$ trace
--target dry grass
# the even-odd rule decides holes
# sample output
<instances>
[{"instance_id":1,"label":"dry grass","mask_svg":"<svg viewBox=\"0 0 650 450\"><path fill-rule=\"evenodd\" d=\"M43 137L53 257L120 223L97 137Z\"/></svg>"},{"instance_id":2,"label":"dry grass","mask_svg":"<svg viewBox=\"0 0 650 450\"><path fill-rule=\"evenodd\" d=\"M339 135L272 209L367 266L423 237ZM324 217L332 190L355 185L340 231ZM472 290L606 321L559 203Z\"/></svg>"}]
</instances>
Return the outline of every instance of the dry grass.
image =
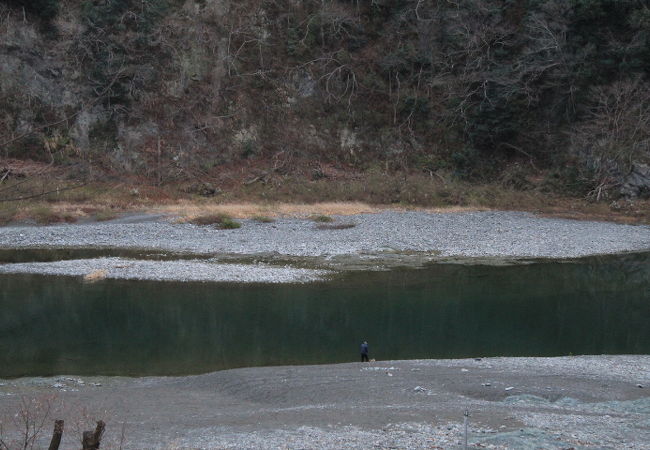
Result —
<instances>
[{"instance_id":1,"label":"dry grass","mask_svg":"<svg viewBox=\"0 0 650 450\"><path fill-rule=\"evenodd\" d=\"M257 216L253 216L252 219L258 222L263 223L273 223L275 220L272 218L267 216L261 215L255 215Z\"/></svg>"},{"instance_id":2,"label":"dry grass","mask_svg":"<svg viewBox=\"0 0 650 450\"><path fill-rule=\"evenodd\" d=\"M332 180L310 180L298 177L284 177L261 184L248 185L234 182L230 185L221 187L222 193L211 198L184 192L181 185L151 186L138 179L128 180L122 183L95 183L33 199L14 202L0 202L0 224L32 220L45 224L81 220L106 220L124 212L146 212L168 214L186 222L204 216L223 216L267 222L279 217L311 218L317 216L344 216L375 213L386 210L421 210L438 213L496 210L516 210L583 220L602 220L626 223L650 223L650 201L646 200L591 203L585 200L545 192L540 188L519 191L499 184L473 184L455 180L451 177L430 177L419 174L368 173ZM45 177L35 178L19 185L20 192L5 191L7 197L42 192L51 185ZM2 189L9 187L6 180Z\"/></svg>"},{"instance_id":3,"label":"dry grass","mask_svg":"<svg viewBox=\"0 0 650 450\"><path fill-rule=\"evenodd\" d=\"M233 229L240 228L241 224L232 219L230 216L222 213L218 214L211 214L196 216L190 219L185 218L181 217L176 221L183 224L184 222L191 223L197 225L201 225L205 226L209 225L213 225L217 226L222 229Z\"/></svg>"},{"instance_id":4,"label":"dry grass","mask_svg":"<svg viewBox=\"0 0 650 450\"><path fill-rule=\"evenodd\" d=\"M375 213L385 209L379 206L371 206L367 204L355 202L332 202L311 204L291 203L227 203L223 204L202 202L194 202L183 200L174 204L157 206L152 208L152 212L164 213L179 217L186 221L190 221L197 217L209 215L224 215L241 219L256 219L260 217L268 218L281 217L303 217L337 215L350 215L366 213Z\"/></svg>"},{"instance_id":5,"label":"dry grass","mask_svg":"<svg viewBox=\"0 0 650 450\"><path fill-rule=\"evenodd\" d=\"M18 208L17 205L10 203L0 203L0 225L4 225L9 223L13 221L18 212Z\"/></svg>"},{"instance_id":6,"label":"dry grass","mask_svg":"<svg viewBox=\"0 0 650 450\"><path fill-rule=\"evenodd\" d=\"M87 274L82 278L86 282L94 282L99 281L105 279L108 275L108 271L104 269L98 269L100 270L95 270Z\"/></svg>"},{"instance_id":7,"label":"dry grass","mask_svg":"<svg viewBox=\"0 0 650 450\"><path fill-rule=\"evenodd\" d=\"M76 222L78 218L78 215L68 210L60 208L54 208L49 205L39 204L29 209L29 217L36 221L37 223L42 225L65 222L70 223ZM22 209L18 216L18 217L26 212Z\"/></svg>"},{"instance_id":8,"label":"dry grass","mask_svg":"<svg viewBox=\"0 0 650 450\"><path fill-rule=\"evenodd\" d=\"M100 221L109 220L118 216L118 211L96 205L90 206L88 204L63 202L53 203L35 202L31 203L27 202L22 202L17 204L7 204L5 208L0 208L0 216L5 222L14 221L18 221L33 220L40 224L47 224L67 222L69 223L84 219L94 219Z\"/></svg>"},{"instance_id":9,"label":"dry grass","mask_svg":"<svg viewBox=\"0 0 650 450\"><path fill-rule=\"evenodd\" d=\"M119 213L115 211L111 210L100 210L96 212L95 211L94 216L95 220L100 221L106 221L114 219L118 217Z\"/></svg>"},{"instance_id":10,"label":"dry grass","mask_svg":"<svg viewBox=\"0 0 650 450\"><path fill-rule=\"evenodd\" d=\"M591 221L601 221L614 222L626 224L650 224L650 200L638 200L632 203L622 202L614 202L614 204L600 203L585 203L574 200L568 201L567 201L545 208L539 211L539 215L545 217L563 218L576 220Z\"/></svg>"},{"instance_id":11,"label":"dry grass","mask_svg":"<svg viewBox=\"0 0 650 450\"><path fill-rule=\"evenodd\" d=\"M278 217L306 218L319 222L331 221L331 216L348 216L360 214L371 214L389 210L419 210L436 213L448 213L490 210L494 208L466 206L425 207L416 205L372 205L360 202L326 202L309 204L303 203L212 203L204 201L192 201L182 200L174 204L159 205L148 209L152 212L167 214L177 217L183 222L191 222L197 217L224 215L239 219L251 219L263 222L271 222Z\"/></svg>"}]
</instances>

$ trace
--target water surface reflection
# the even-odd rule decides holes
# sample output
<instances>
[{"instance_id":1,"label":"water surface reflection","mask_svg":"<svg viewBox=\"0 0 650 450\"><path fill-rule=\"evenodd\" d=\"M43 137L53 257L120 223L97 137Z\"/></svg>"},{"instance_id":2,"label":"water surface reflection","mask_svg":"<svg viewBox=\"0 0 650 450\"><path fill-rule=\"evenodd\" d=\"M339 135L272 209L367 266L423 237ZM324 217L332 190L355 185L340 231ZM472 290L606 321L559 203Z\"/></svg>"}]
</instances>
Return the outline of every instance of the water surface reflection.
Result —
<instances>
[{"instance_id":1,"label":"water surface reflection","mask_svg":"<svg viewBox=\"0 0 650 450\"><path fill-rule=\"evenodd\" d=\"M589 258L573 263L548 262L504 267L444 264L420 270L397 270L388 272L352 273L336 281L302 285L252 285L119 281L109 280L87 285L75 278L23 275L0 275L0 377L70 374L154 375L191 374L242 366L321 363L356 361L359 341L366 339L371 343L371 359L449 358L503 355L552 355L650 352L650 254Z\"/></svg>"}]
</instances>

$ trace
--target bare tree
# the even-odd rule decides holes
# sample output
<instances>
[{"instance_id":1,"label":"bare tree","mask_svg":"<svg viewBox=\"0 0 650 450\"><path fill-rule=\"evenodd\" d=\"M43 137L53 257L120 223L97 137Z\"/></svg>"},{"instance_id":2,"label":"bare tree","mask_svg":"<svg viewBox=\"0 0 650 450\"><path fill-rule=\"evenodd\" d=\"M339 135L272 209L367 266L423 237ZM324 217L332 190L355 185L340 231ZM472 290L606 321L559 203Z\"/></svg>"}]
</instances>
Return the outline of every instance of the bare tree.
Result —
<instances>
[{"instance_id":1,"label":"bare tree","mask_svg":"<svg viewBox=\"0 0 650 450\"><path fill-rule=\"evenodd\" d=\"M0 450L7 450L22 449L20 450L34 449L37 444L37 440L42 433L45 426L51 418L51 414L54 408L55 396L47 396L35 398L29 398L22 396L20 401L17 413L11 418L16 432L13 439L5 435L7 431L0 422Z\"/></svg>"},{"instance_id":2,"label":"bare tree","mask_svg":"<svg viewBox=\"0 0 650 450\"><path fill-rule=\"evenodd\" d=\"M574 128L571 134L571 146L574 153L578 155L583 164L585 175L594 186L587 196L598 200L607 196L612 189L619 185L621 177L629 171L635 163L650 163L650 84L639 79L617 81L610 86L600 86L592 89L592 104L582 122Z\"/></svg>"}]
</instances>

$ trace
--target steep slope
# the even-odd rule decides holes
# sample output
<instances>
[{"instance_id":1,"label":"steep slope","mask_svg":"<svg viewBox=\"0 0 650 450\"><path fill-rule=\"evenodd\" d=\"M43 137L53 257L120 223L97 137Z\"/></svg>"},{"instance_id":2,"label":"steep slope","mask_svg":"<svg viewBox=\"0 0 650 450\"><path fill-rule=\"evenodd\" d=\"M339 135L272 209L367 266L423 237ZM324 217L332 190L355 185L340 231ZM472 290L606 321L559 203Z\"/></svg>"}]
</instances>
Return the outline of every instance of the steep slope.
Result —
<instances>
[{"instance_id":1,"label":"steep slope","mask_svg":"<svg viewBox=\"0 0 650 450\"><path fill-rule=\"evenodd\" d=\"M2 149L5 157L41 159L75 166L81 177L88 167L143 175L163 181L216 172L249 159L271 171L300 171L318 176L319 163L337 163L360 169L371 167L450 172L469 179L495 179L511 162L519 160L523 176L541 170L575 192L597 195L622 189L629 196L644 195L650 180L650 98L650 7L646 0L461 0L454 2L443 0L242 0L3 0L0 4L0 89Z\"/></svg>"}]
</instances>

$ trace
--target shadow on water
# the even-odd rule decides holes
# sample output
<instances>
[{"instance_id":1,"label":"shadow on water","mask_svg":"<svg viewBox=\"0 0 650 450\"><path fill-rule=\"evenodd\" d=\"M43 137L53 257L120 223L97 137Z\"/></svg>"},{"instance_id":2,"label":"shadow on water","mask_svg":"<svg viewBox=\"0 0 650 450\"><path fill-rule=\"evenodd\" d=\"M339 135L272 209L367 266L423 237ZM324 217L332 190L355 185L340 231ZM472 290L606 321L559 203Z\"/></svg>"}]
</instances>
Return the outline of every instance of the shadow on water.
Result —
<instances>
[{"instance_id":1,"label":"shadow on water","mask_svg":"<svg viewBox=\"0 0 650 450\"><path fill-rule=\"evenodd\" d=\"M76 248L38 248L10 249L0 249L0 263L52 262L53 261L110 257L132 258L136 259L155 260L203 259L208 259L211 255L149 250L142 249L102 248Z\"/></svg>"},{"instance_id":2,"label":"shadow on water","mask_svg":"<svg viewBox=\"0 0 650 450\"><path fill-rule=\"evenodd\" d=\"M445 358L489 356L650 353L650 253L590 258L568 263L548 262L500 267L476 265L440 264L425 269L349 273L334 281L301 285L251 285L107 280L87 285L75 278L26 275L0 275L0 377L65 374L148 375L170 375L193 374L234 367L268 365L326 363L356 361L359 343L365 339L370 342L371 359Z\"/></svg>"}]
</instances>

